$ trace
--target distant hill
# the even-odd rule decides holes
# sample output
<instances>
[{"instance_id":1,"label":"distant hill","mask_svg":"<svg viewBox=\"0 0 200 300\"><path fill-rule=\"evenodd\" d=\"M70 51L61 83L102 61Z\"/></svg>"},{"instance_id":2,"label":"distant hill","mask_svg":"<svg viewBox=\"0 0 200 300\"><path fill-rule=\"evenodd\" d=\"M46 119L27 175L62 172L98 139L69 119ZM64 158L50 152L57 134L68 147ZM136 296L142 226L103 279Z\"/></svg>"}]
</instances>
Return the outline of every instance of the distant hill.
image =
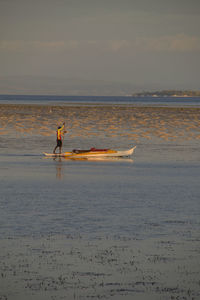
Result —
<instances>
[{"instance_id":1,"label":"distant hill","mask_svg":"<svg viewBox=\"0 0 200 300\"><path fill-rule=\"evenodd\" d=\"M189 97L200 97L200 91L183 90L161 90L163 91L142 92L138 93L134 93L133 96L142 97L148 96L155 97Z\"/></svg>"}]
</instances>

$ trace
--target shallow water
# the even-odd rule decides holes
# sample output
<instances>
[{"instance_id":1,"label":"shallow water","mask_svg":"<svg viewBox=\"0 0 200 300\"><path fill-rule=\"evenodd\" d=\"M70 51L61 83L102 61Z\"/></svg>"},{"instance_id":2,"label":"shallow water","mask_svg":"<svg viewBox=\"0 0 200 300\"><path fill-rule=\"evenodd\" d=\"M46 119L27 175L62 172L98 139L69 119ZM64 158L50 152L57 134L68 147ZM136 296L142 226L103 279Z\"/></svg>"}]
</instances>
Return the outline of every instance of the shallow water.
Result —
<instances>
[{"instance_id":1,"label":"shallow water","mask_svg":"<svg viewBox=\"0 0 200 300\"><path fill-rule=\"evenodd\" d=\"M60 233L64 234L78 232L89 236L106 235L126 235L139 238L178 234L195 234L199 225L198 215L199 207L199 170L200 158L199 149L200 141L199 136L200 112L198 108L146 108L113 106L91 107L86 106L56 107L32 105L1 105L1 119L2 128L1 137L0 161L1 165L0 174L0 217L1 223L0 230L1 236L24 235L41 235L51 233ZM137 144L134 155L128 159L118 159L106 161L77 161L61 159L45 159L42 155L42 151L52 151L55 143L55 131L53 125L59 113L61 119L67 119L67 135L64 141L64 149L83 148L89 148L93 146L127 149Z\"/></svg>"},{"instance_id":2,"label":"shallow water","mask_svg":"<svg viewBox=\"0 0 200 300\"><path fill-rule=\"evenodd\" d=\"M0 139L0 232L3 262L0 266L7 279L1 278L5 284L4 293L0 297L8 294L8 285L19 294L17 298L10 294L10 299L26 299L32 295L33 299L44 299L44 289L40 286L35 289L31 284L32 280L48 283L39 263L40 257L36 255L35 267L32 259L38 244L39 254L46 263L47 273L50 272L56 278L61 275L56 271L52 271L51 267L58 269L57 261L60 255L57 251L53 239L49 246L55 260L48 266L47 257L43 256L42 251L47 251L47 242L49 237L54 237L59 245L64 236L70 237L70 245L61 247L67 262L73 266L68 271L63 259L59 267L62 275L68 272L72 277L69 285L65 282L64 288L57 284L58 293L51 299L68 299L67 295L74 299L81 299L81 291L81 285L77 288L77 282L86 277L88 291L82 298L86 300L89 295L95 299L100 295L106 299L131 299L134 295L143 299L148 299L148 292L152 291L152 299L172 299L176 296L198 299L198 268L193 275L190 265L195 265L198 261L200 220L199 216L200 208L200 167L199 150L200 142L198 129L199 123L199 110L165 111L156 109L157 120L151 122L152 110L137 109L131 114L123 109L108 110L106 116L112 116L113 120L121 118L114 128L114 135L110 133L112 121L108 120L106 130L100 130L103 122L101 112L97 108L94 116L90 109L87 115L87 108L64 111L62 118L67 112L71 125L71 130L64 142L65 148L100 146L127 149L133 145L137 145L134 155L130 158L101 161L78 161L72 160L44 158L41 152L53 149L55 142L55 133L53 129L53 122L44 109L39 110L33 106L29 109L30 116L24 119L20 116L18 111L13 111L7 106L1 116L3 130ZM163 261L167 261L173 251L174 269L179 275L174 279L178 287L179 277L186 281L189 273L194 286L188 283L187 291L180 288L174 292L174 287L165 276ZM10 266L15 265L15 272L22 274L20 255L28 262L27 272L32 274L29 278L29 287L26 286L22 275L18 276L15 285L13 279L14 273L10 273ZM99 268L98 254L103 251L109 252L114 247L118 260L115 266L108 261ZM138 262L137 268L127 269L126 252L117 252L116 244L124 245L125 240L130 260L133 254ZM40 134L33 123L36 117L48 121L47 125L48 129ZM142 271L146 276L146 286L150 280L152 288L138 289L130 289L131 282L135 280L135 286L142 284ZM160 245L168 245L162 257L152 241L148 247L149 241L154 239ZM76 248L76 253L72 260L68 257L69 247ZM91 277L98 282L98 293L93 291ZM10 242L17 251L6 256ZM88 263L93 256L93 266L82 262L84 254ZM173 263L171 263L166 276L172 277ZM87 246L89 242L94 243L95 255ZM147 279L155 275L157 282L157 290L153 288L154 279ZM111 272L112 279L106 275L100 280L102 272L107 274ZM82 129L75 123L81 120L84 125ZM15 127L16 118L19 122L21 131ZM149 261L152 271L145 266L145 261ZM116 279L115 273L120 270L121 277ZM47 290L46 299L50 299L51 291ZM22 114L27 116L26 107L23 106ZM179 244L183 245L182 250L176 251ZM88 135L85 135L85 126L88 126ZM123 267L127 276L123 280ZM159 267L154 271L155 260ZM162 270L162 280L157 278ZM180 260L185 260L184 268ZM193 294L188 292L191 287ZM170 136L165 135L170 130ZM73 292L78 289L78 295ZM169 122L173 114L173 121ZM98 238L102 242L97 244ZM78 258L80 266L76 264ZM92 274L93 267L96 273ZM5 111L10 113L7 117ZM153 252L152 257L148 251ZM27 134L27 128L31 129ZM29 236L33 240L27 240ZM164 282L168 282L167 288ZM115 288L119 284L121 288ZM135 273L137 278L133 279Z\"/></svg>"},{"instance_id":3,"label":"shallow water","mask_svg":"<svg viewBox=\"0 0 200 300\"><path fill-rule=\"evenodd\" d=\"M188 162L179 160L171 161L158 156L159 152L157 150L156 161L147 162L140 157L145 145L138 145L133 160L129 159L108 161L79 161L46 159L40 156L12 155L1 155L1 184L0 188L1 208L1 221L0 232L1 236L16 235L42 235L52 233L60 233L65 234L78 232L82 234L95 236L102 235L122 235L140 238L151 237L162 235L195 235L199 228L199 163L194 161ZM148 151L155 151L148 144ZM161 154L166 155L167 149ZM174 153L175 157L179 155Z\"/></svg>"},{"instance_id":4,"label":"shallow water","mask_svg":"<svg viewBox=\"0 0 200 300\"><path fill-rule=\"evenodd\" d=\"M60 106L55 107L32 105L1 105L1 122L2 126L0 158L1 166L0 173L1 221L0 232L2 236L23 235L40 235L52 233L70 234L76 232L90 236L107 235L125 235L141 238L153 237L161 235L186 234L195 234L199 224L198 216L199 208L199 168L200 160L199 149L200 141L199 137L200 109L172 108L147 108L111 106L95 107L79 107L73 106L65 108ZM106 161L77 161L61 159L47 159L42 156L42 151L52 151L55 143L55 132L52 128L58 113L61 119L67 119L67 135L64 141L64 148L71 149L78 147L89 148L93 146L126 149L137 145L134 155L128 159L117 159Z\"/></svg>"}]
</instances>

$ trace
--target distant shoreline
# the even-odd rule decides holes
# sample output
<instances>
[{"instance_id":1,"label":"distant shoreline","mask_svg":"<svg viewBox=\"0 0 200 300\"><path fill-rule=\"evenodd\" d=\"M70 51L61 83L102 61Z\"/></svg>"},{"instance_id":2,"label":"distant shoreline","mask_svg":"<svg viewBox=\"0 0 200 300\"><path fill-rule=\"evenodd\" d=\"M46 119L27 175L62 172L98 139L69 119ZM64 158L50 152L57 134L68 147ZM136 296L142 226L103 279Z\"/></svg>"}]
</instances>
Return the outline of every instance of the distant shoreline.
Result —
<instances>
[{"instance_id":1,"label":"distant shoreline","mask_svg":"<svg viewBox=\"0 0 200 300\"><path fill-rule=\"evenodd\" d=\"M5 97L8 98L14 98L12 97L20 98L18 97L26 98L31 97L36 99L36 98L40 97L44 99L48 97L51 98L73 98L88 99L86 98L94 99L98 99L105 98L109 99L118 98L125 98L146 97L200 97L200 91L195 91L193 92L191 91L187 93L183 91L177 91L176 93L171 91L160 91L152 92L149 91L145 92L140 92L131 94L121 95L84 95L56 94L27 94L20 94L16 93L10 94L0 93L0 100Z\"/></svg>"},{"instance_id":2,"label":"distant shoreline","mask_svg":"<svg viewBox=\"0 0 200 300\"><path fill-rule=\"evenodd\" d=\"M150 91L137 93L132 94L133 97L200 97L200 91L193 91L187 90L183 91L179 90L161 90L163 91L158 91L148 92Z\"/></svg>"}]
</instances>

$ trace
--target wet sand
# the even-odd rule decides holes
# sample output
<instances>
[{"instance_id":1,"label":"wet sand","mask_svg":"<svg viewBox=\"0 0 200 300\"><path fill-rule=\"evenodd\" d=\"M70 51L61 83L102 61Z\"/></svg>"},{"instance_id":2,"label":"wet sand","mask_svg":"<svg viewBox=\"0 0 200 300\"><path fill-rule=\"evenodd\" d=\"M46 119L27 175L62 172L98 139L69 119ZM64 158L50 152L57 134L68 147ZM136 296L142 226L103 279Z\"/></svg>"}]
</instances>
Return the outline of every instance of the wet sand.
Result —
<instances>
[{"instance_id":1,"label":"wet sand","mask_svg":"<svg viewBox=\"0 0 200 300\"><path fill-rule=\"evenodd\" d=\"M179 174L172 172L173 176L169 182L161 181L161 191L157 185L158 178L154 177L150 182L152 172L149 166L145 170L139 165L132 184L132 173L125 179L131 181L127 186L127 193L121 193L126 197L132 197L139 208L143 197L146 201L144 215L152 204L152 198L159 207L163 206L166 214L170 213L169 219L162 217L173 228L169 236L160 234L160 237L138 239L132 237L137 234L117 235L86 236L79 232L73 235L53 234L27 235L23 228L19 235L0 236L0 300L26 300L103 299L176 300L198 300L200 296L200 248L199 223L195 220L193 224L187 216L175 217L176 212L181 213L181 204L187 202L196 203L198 190L187 190L187 194L175 207L168 211L165 201L170 199L172 204L178 196L172 193L177 190L184 194L182 181L185 173L176 181ZM117 145L125 141L127 145L157 141L155 153L145 154L148 160L165 148L165 143L169 143L168 148L173 150L164 153L169 156L174 156L173 146L183 151L182 143L190 142L190 151L194 144L198 147L200 139L200 108L194 108L114 106L76 106L8 105L0 105L0 153L19 151L25 154L30 151L39 152L46 144L53 149L56 127L65 120L71 141L87 143L88 139L96 144L90 146L99 146L97 142L106 140L108 146ZM63 181L68 188L66 192L62 184L57 185L60 193L73 195L73 199L60 198L52 179L54 174L48 175L48 170L52 170L52 165L46 170L36 159L32 167L33 174L28 169L28 161L25 176L22 166L25 160L22 156L17 163L13 160L17 167L16 171L4 161L10 157L1 158L4 163L4 168L0 169L4 181L1 186L7 192L4 202L0 202L1 214L6 214L3 209L8 201L10 205L8 211L10 219L21 211L18 202L27 206L20 214L32 217L32 209L36 209L34 217L44 213L47 198L54 192L62 207L67 201L81 206L84 215L83 204L88 203L88 211L91 206L90 202L78 201L75 196L76 182L82 183L83 189L91 184L83 180L85 173L85 164L77 173L76 165L68 165L58 162L55 168L62 168ZM92 196L103 191L105 174L95 176L93 169L90 173L95 191L90 191ZM155 231L157 235L160 227L158 219L153 222L147 223L146 227L151 227L151 232ZM17 187L19 182L18 199L10 201L8 195L14 196L13 186ZM199 163L196 149L192 163L198 175L197 167ZM52 216L57 207L52 205L54 196L48 203ZM165 176L167 168L157 168L158 176ZM103 201L113 200L104 196L95 203L94 213L97 205ZM42 188L39 184L38 169L43 172ZM112 194L112 183L112 179L107 185L107 193ZM129 202L125 201L124 211L130 211ZM111 214L116 213L113 207L117 202L111 204ZM20 180L15 181L15 174L20 174ZM119 172L117 166L109 171ZM182 157L190 159L187 152ZM172 169L178 168L171 161ZM41 190L44 198L38 197ZM39 140L41 148L34 142ZM140 160L139 156L136 151L136 159ZM52 190L47 186L52 184ZM80 213L75 208L74 213ZM198 214L197 206L194 210ZM120 187L117 192L120 196ZM197 181L197 175L193 175ZM9 183L9 175L12 179Z\"/></svg>"}]
</instances>

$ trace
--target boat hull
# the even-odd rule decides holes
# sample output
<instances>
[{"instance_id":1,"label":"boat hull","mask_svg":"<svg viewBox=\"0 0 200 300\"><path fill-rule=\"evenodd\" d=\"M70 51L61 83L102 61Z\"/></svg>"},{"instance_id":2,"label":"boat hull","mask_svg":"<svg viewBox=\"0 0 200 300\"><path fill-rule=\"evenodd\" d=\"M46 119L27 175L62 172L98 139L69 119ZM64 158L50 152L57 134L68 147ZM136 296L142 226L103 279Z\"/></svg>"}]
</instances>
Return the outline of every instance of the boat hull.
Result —
<instances>
[{"instance_id":1,"label":"boat hull","mask_svg":"<svg viewBox=\"0 0 200 300\"><path fill-rule=\"evenodd\" d=\"M48 157L56 157L75 158L90 158L95 157L93 158L110 157L124 157L131 156L133 153L136 147L136 146L132 148L127 150L113 150L97 151L92 151L76 153L72 152L65 152L60 154L48 153L44 152L43 154Z\"/></svg>"}]
</instances>

